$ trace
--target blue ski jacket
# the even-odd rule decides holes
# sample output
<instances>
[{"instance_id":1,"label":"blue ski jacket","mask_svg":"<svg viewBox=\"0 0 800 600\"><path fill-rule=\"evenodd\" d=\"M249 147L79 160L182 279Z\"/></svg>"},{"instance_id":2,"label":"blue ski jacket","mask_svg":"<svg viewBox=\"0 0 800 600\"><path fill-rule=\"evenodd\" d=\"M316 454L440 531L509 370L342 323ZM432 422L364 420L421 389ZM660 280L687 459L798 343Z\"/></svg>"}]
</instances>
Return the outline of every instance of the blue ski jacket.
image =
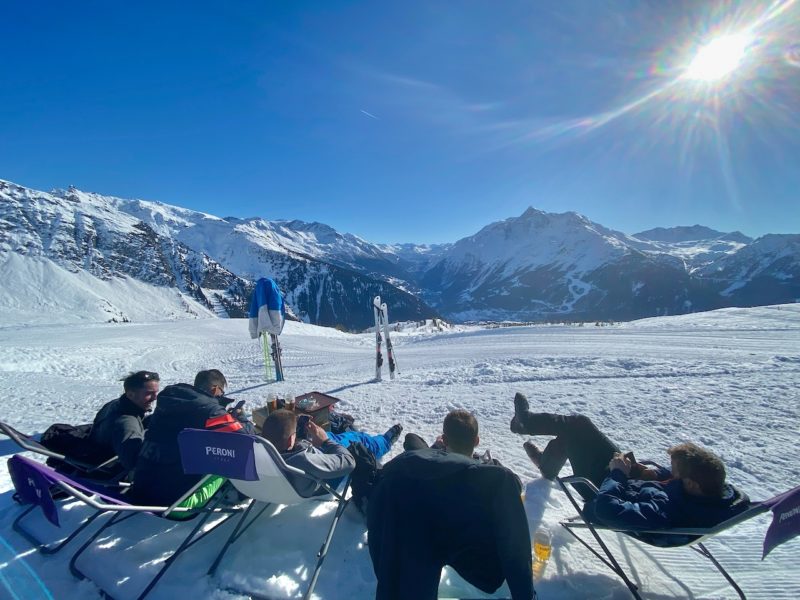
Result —
<instances>
[{"instance_id":1,"label":"blue ski jacket","mask_svg":"<svg viewBox=\"0 0 800 600\"><path fill-rule=\"evenodd\" d=\"M725 485L722 497L718 498L701 497L686 493L681 480L673 479L666 481L646 481L630 479L620 470L615 469L604 479L597 496L584 505L584 518L595 523L629 529L653 530L675 528L705 528L721 523L748 508L749 500L745 494L730 484ZM670 538L675 543L686 543L671 536L664 536L664 543L659 543L654 535L651 542L660 545L672 545ZM669 474L668 470L662 468L664 473Z\"/></svg>"},{"instance_id":2,"label":"blue ski jacket","mask_svg":"<svg viewBox=\"0 0 800 600\"><path fill-rule=\"evenodd\" d=\"M278 335L282 332L285 321L285 306L283 298L277 285L271 278L259 278L252 296L249 314L249 332L252 339L258 338L261 333L266 333Z\"/></svg>"}]
</instances>

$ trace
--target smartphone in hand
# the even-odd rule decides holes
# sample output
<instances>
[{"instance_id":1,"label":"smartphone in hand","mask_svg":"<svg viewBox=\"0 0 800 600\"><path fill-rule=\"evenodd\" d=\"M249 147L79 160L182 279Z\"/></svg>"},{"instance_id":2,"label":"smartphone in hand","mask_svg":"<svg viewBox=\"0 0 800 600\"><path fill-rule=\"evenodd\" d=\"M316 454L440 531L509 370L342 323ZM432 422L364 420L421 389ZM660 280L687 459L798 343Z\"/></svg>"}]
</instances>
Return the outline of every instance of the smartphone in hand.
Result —
<instances>
[{"instance_id":1,"label":"smartphone in hand","mask_svg":"<svg viewBox=\"0 0 800 600\"><path fill-rule=\"evenodd\" d=\"M296 434L299 439L305 439L307 432L308 428L308 424L311 419L310 415L303 414L299 416L297 420Z\"/></svg>"}]
</instances>

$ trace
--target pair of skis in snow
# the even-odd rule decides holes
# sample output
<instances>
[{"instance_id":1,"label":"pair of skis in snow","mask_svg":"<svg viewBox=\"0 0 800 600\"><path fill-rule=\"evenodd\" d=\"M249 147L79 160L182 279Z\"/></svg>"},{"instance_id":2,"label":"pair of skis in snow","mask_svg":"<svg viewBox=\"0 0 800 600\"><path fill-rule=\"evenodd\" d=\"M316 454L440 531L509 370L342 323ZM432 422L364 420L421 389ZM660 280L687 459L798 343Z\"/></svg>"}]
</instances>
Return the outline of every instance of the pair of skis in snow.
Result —
<instances>
[{"instance_id":1,"label":"pair of skis in snow","mask_svg":"<svg viewBox=\"0 0 800 600\"><path fill-rule=\"evenodd\" d=\"M274 381L279 382L284 380L282 361L282 352L278 338L276 334L261 333L265 370L265 376L268 381ZM274 380L273 377L273 367L274 369Z\"/></svg>"},{"instance_id":2,"label":"pair of skis in snow","mask_svg":"<svg viewBox=\"0 0 800 600\"><path fill-rule=\"evenodd\" d=\"M382 350L382 341L385 341L386 347L386 352L389 365L389 371L390 379L395 379L395 374L398 370L394 354L389 331L388 310L386 303L381 303L381 296L376 296L373 301L373 308L375 320L376 348L376 380L381 382L383 361ZM381 329L383 332L383 338L381 334Z\"/></svg>"}]
</instances>

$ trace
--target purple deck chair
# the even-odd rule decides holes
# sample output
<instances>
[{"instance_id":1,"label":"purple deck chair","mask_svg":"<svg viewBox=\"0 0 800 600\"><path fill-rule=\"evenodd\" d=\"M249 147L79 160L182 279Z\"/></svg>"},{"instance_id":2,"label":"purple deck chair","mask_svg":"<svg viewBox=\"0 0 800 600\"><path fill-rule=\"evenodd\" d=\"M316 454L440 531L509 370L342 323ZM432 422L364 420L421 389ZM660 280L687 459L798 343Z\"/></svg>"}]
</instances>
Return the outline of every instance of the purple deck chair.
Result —
<instances>
[{"instance_id":1,"label":"purple deck chair","mask_svg":"<svg viewBox=\"0 0 800 600\"><path fill-rule=\"evenodd\" d=\"M756 516L772 510L773 520L764 539L762 559L774 548L800 534L800 486L767 500L751 502L747 509L725 521L709 528L678 528L651 530L629 529L598 524L584 519L581 507L568 486L582 485L597 493L597 487L586 478L571 476L556 479L579 514L560 523L565 529L624 581L634 598L641 600L638 588L629 578L597 531L604 530L622 533L647 544L660 547L688 547L709 560L743 600L747 598L739 586L703 543L718 534ZM588 529L602 550L602 554L574 532L577 528Z\"/></svg>"},{"instance_id":2,"label":"purple deck chair","mask_svg":"<svg viewBox=\"0 0 800 600\"><path fill-rule=\"evenodd\" d=\"M238 491L253 500L242 514L235 528L207 573L213 575L229 547L245 532L270 504L294 505L314 500L336 501L338 506L324 541L317 555L317 562L307 590L302 598L310 598L313 592L337 525L348 502L345 498L350 478L345 479L340 491L335 490L326 482L286 464L277 450L268 440L254 435L203 430L185 429L178 435L184 473L210 473L226 477ZM309 478L329 493L324 495L307 498L298 495L287 477L287 473ZM248 517L258 501L264 504L248 521ZM238 593L251 594L242 590L230 590Z\"/></svg>"},{"instance_id":3,"label":"purple deck chair","mask_svg":"<svg viewBox=\"0 0 800 600\"><path fill-rule=\"evenodd\" d=\"M60 492L60 496L74 497L73 491L110 506L124 504L115 493L119 493L123 488L123 484L110 485L106 483L96 482L96 487L88 487L92 483L79 481L62 474L43 464L16 454L8 460L8 469L18 498L22 504L31 504L13 521L13 528L43 554L52 554L57 552L78 535L105 511L93 506L96 510L65 538L57 543L47 543L40 539L26 524L28 515L37 508L41 509L46 519L54 526L61 527L57 505L53 497L54 492Z\"/></svg>"},{"instance_id":4,"label":"purple deck chair","mask_svg":"<svg viewBox=\"0 0 800 600\"><path fill-rule=\"evenodd\" d=\"M181 553L213 531L240 510L233 508L220 508L219 505L224 497L223 493L218 492L211 504L201 509L182 508L179 504L207 481L205 477L170 506L147 506L130 504L123 498L102 487L97 488L91 483L77 481L43 464L16 454L8 460L8 468L16 490L23 502L34 505L23 514L37 507L41 508L47 520L56 526L60 526L58 503L53 499L52 490L61 490L68 498L79 501L95 509L95 513L86 520L51 552L61 548L74 538L98 517L106 513L114 513L73 555L69 564L72 574L80 579L89 579L77 566L78 557L113 525L138 514L149 513L158 517L166 518L170 515L203 514L195 526L137 598L142 599L149 593ZM30 532L22 529L21 534L39 548L45 545ZM224 516L205 531L200 531L213 514ZM109 593L104 592L105 597L112 598Z\"/></svg>"}]
</instances>

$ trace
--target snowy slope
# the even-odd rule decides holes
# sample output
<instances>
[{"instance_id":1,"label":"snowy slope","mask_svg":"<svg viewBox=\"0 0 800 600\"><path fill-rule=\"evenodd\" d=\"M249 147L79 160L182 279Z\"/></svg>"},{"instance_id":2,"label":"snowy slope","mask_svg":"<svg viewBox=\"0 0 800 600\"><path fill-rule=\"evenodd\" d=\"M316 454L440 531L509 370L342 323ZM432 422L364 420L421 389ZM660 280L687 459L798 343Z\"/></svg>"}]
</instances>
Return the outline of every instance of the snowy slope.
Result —
<instances>
[{"instance_id":1,"label":"snowy slope","mask_svg":"<svg viewBox=\"0 0 800 600\"><path fill-rule=\"evenodd\" d=\"M0 327L17 325L21 322L28 324L74 323L83 322L147 322L191 318L208 318L214 315L209 308L174 288L149 285L130 277L99 279L82 270L71 272L45 257L29 257L11 253L0 257L0 278L6 291L0 295Z\"/></svg>"},{"instance_id":2,"label":"snowy slope","mask_svg":"<svg viewBox=\"0 0 800 600\"><path fill-rule=\"evenodd\" d=\"M250 410L264 402L268 391L299 393L316 389L341 397L341 410L353 414L363 429L381 433L396 421L431 440L440 432L443 416L454 407L474 410L481 424L481 445L527 481L525 504L532 531L543 523L554 531L554 555L535 585L542 599L629 599L626 587L556 525L571 512L564 495L540 477L521 449L524 438L508 431L514 391L526 392L534 409L588 414L622 447L634 449L639 457L666 460L665 448L679 440L693 440L711 447L726 460L730 480L756 498L764 498L800 483L798 418L800 403L800 305L786 305L644 320L611 327L543 326L485 330L477 328L425 333L425 327L392 334L402 374L393 382L374 383L374 337L368 334L357 335L291 322L282 337L288 382L264 385L259 347L248 338L245 321L212 319L151 324L5 327L0 336L0 391L5 419L24 431L40 432L53 421L86 422L105 401L119 394L119 377L131 369L153 369L161 372L163 384L190 379L199 368L219 367L228 375L232 396L247 400ZM204 575L224 536L213 534L180 559L151 595L154 600L193 597L231 600L242 597L221 589L238 585L271 597L298 597L314 561L330 506L282 509L269 519L265 514L230 551L215 580ZM170 525L143 515L124 525L80 564L119 598L134 598L145 575L153 572L191 523ZM736 577L750 599L788 600L800 597L800 572L795 568L800 539L780 547L761 563L760 547L769 519L765 515L709 541L709 548ZM607 538L648 599L736 597L704 560L688 549L661 551L611 534ZM10 527L20 509L12 505L8 475L0 468L0 532L4 541L1 574L28 598L47 598L35 577L40 578L54 598L98 598L94 585L74 581L67 571L68 551L48 558L37 554ZM375 583L367 549L364 520L348 509L337 533L317 587L318 597L327 600L359 600L373 597ZM439 590L443 597L483 597L448 571ZM16 450L8 440L0 440L5 456ZM68 517L75 520L86 512L74 506Z\"/></svg>"}]
</instances>

